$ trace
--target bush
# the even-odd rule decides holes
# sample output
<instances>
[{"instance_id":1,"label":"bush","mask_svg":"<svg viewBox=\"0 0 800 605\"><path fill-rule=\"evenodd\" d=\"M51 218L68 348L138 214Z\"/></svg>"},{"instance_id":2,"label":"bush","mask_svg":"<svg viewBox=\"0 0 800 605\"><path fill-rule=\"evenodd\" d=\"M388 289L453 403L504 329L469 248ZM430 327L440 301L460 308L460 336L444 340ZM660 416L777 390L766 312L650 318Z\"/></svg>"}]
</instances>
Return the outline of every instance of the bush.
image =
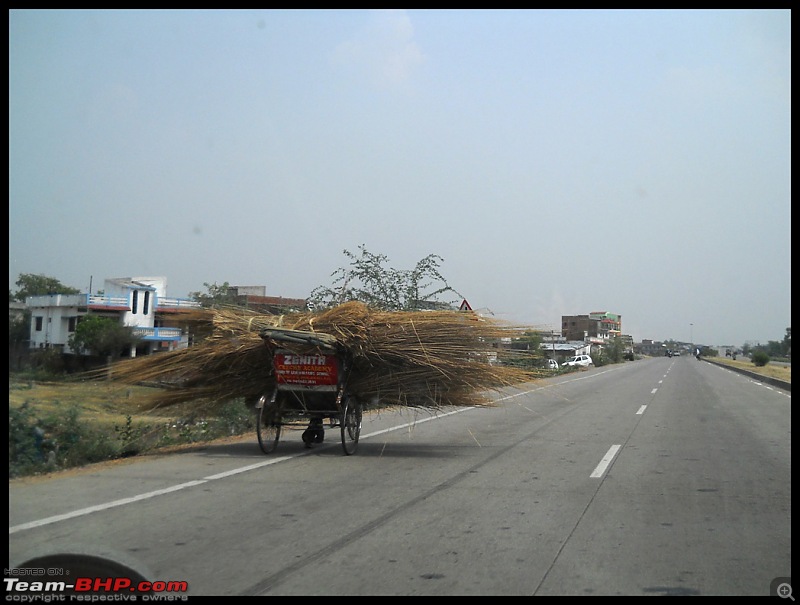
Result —
<instances>
[{"instance_id":1,"label":"bush","mask_svg":"<svg viewBox=\"0 0 800 605\"><path fill-rule=\"evenodd\" d=\"M758 367L762 367L766 365L770 360L770 356L766 352L762 351L756 351L751 354L751 359L754 364Z\"/></svg>"},{"instance_id":2,"label":"bush","mask_svg":"<svg viewBox=\"0 0 800 605\"><path fill-rule=\"evenodd\" d=\"M591 356L595 367L600 367L608 364L612 362L609 355L605 354L603 348L596 348L592 350Z\"/></svg>"},{"instance_id":3,"label":"bush","mask_svg":"<svg viewBox=\"0 0 800 605\"><path fill-rule=\"evenodd\" d=\"M58 468L71 468L102 461L117 458L121 450L121 446L116 437L84 420L81 408L77 405L70 405L41 418L41 424L46 436L44 441L51 447L46 447L49 465Z\"/></svg>"},{"instance_id":4,"label":"bush","mask_svg":"<svg viewBox=\"0 0 800 605\"><path fill-rule=\"evenodd\" d=\"M144 453L163 447L202 442L246 433L255 430L255 413L243 400L236 400L219 407L212 407L190 413L189 417L168 419L163 422L143 422L128 414L124 416L125 420L112 425L98 420L84 409L84 404L73 402L74 396L66 393L67 401L47 400L47 406L30 394L34 388L34 378L52 380L54 376L39 369L10 379L9 392L17 402L22 394L22 402L9 406L8 438L9 450L9 479L57 471ZM117 407L116 399L112 395L106 405L113 410Z\"/></svg>"},{"instance_id":5,"label":"bush","mask_svg":"<svg viewBox=\"0 0 800 605\"><path fill-rule=\"evenodd\" d=\"M19 408L9 408L9 423L8 430L9 452L9 478L31 474L44 463L45 457L42 446L43 435L38 426L38 420L27 403Z\"/></svg>"},{"instance_id":6,"label":"bush","mask_svg":"<svg viewBox=\"0 0 800 605\"><path fill-rule=\"evenodd\" d=\"M63 374L65 368L63 359L61 354L53 348L48 348L44 349L37 349L31 353L29 360L31 368L37 373L52 376Z\"/></svg>"},{"instance_id":7,"label":"bush","mask_svg":"<svg viewBox=\"0 0 800 605\"><path fill-rule=\"evenodd\" d=\"M75 406L69 407L57 414L52 414L45 417L38 417L29 405L25 404L19 409L9 408L9 478L22 476L55 470L61 468L68 468L114 458L118 455L119 446L101 432L93 429L82 420L80 410Z\"/></svg>"}]
</instances>

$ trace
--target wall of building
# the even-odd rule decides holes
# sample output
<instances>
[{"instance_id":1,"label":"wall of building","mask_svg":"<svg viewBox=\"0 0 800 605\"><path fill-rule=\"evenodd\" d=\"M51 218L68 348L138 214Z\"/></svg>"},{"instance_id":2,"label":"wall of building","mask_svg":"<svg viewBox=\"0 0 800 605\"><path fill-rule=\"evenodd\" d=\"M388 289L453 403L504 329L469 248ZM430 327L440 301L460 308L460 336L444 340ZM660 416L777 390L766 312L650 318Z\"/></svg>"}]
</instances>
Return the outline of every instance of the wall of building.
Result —
<instances>
[{"instance_id":1,"label":"wall of building","mask_svg":"<svg viewBox=\"0 0 800 605\"><path fill-rule=\"evenodd\" d=\"M176 324L176 311L198 306L197 302L166 298L166 277L137 277L133 278L114 278L105 280L103 294L52 295L28 297L26 307L31 311L30 348L54 348L65 353L73 353L68 343L77 326L79 319L88 313L113 319L131 328L143 341L138 348L130 352L131 356L188 347L188 331ZM156 326L157 321L168 325Z\"/></svg>"}]
</instances>

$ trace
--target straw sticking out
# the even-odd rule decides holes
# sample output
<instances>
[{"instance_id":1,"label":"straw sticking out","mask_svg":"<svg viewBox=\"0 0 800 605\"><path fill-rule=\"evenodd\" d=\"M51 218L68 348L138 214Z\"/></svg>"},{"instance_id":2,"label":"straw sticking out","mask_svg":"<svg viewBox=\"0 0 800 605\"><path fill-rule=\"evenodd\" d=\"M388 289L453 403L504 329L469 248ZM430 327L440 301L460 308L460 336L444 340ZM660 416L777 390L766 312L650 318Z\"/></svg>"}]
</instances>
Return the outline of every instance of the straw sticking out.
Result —
<instances>
[{"instance_id":1,"label":"straw sticking out","mask_svg":"<svg viewBox=\"0 0 800 605\"><path fill-rule=\"evenodd\" d=\"M515 328L470 313L449 311L388 312L371 309L355 300L325 311L274 315L264 315L237 308L200 311L193 319L196 330L205 328L210 336L190 348L123 361L111 368L112 379L128 383L157 383L171 386L153 398L152 405L161 406L202 399L207 403L222 403L239 398L254 400L274 387L270 355L259 333L266 328L281 328L326 334L334 337L352 354L354 363L347 384L348 390L366 404L377 401L381 406L403 406L425 408L489 405L485 392L534 380L536 375L521 369L489 362L499 352L495 345L501 338L516 335Z\"/></svg>"}]
</instances>

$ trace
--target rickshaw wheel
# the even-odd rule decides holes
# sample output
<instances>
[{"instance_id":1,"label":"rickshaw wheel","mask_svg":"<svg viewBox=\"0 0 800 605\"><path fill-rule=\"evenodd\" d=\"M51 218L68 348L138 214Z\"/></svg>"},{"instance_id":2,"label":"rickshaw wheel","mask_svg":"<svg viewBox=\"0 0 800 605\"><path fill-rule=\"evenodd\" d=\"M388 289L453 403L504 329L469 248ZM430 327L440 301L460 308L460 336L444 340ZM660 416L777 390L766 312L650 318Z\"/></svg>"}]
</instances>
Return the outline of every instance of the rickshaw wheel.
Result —
<instances>
[{"instance_id":1,"label":"rickshaw wheel","mask_svg":"<svg viewBox=\"0 0 800 605\"><path fill-rule=\"evenodd\" d=\"M343 450L346 455L352 455L356 451L360 434L362 421L362 410L361 405L357 398L348 395L344 395L342 403L343 407L341 425L341 433Z\"/></svg>"},{"instance_id":2,"label":"rickshaw wheel","mask_svg":"<svg viewBox=\"0 0 800 605\"><path fill-rule=\"evenodd\" d=\"M268 454L276 449L281 433L280 414L277 400L273 402L264 394L260 399L257 405L258 410L257 421L257 435L260 448L264 454Z\"/></svg>"}]
</instances>

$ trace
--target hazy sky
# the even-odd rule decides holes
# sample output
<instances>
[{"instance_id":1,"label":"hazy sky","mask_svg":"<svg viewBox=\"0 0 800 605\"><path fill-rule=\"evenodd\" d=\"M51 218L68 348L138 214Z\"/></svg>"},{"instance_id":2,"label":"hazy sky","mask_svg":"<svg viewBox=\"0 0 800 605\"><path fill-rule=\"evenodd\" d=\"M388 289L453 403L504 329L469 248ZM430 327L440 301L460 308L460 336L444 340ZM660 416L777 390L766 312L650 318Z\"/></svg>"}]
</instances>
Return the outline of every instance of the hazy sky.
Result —
<instances>
[{"instance_id":1,"label":"hazy sky","mask_svg":"<svg viewBox=\"0 0 800 605\"><path fill-rule=\"evenodd\" d=\"M111 277L167 276L169 297L183 297L209 284L266 285L267 295L304 298L349 262L343 250L386 255L390 268L411 269L430 253L442 256L441 273L476 308L489 308L498 319L557 330L563 316L605 311L621 314L623 330L637 341L674 339L721 345L782 339L791 322L791 14L789 10L585 10L205 10L11 10L9 14L9 289L23 273L42 274L84 291Z\"/></svg>"}]
</instances>

